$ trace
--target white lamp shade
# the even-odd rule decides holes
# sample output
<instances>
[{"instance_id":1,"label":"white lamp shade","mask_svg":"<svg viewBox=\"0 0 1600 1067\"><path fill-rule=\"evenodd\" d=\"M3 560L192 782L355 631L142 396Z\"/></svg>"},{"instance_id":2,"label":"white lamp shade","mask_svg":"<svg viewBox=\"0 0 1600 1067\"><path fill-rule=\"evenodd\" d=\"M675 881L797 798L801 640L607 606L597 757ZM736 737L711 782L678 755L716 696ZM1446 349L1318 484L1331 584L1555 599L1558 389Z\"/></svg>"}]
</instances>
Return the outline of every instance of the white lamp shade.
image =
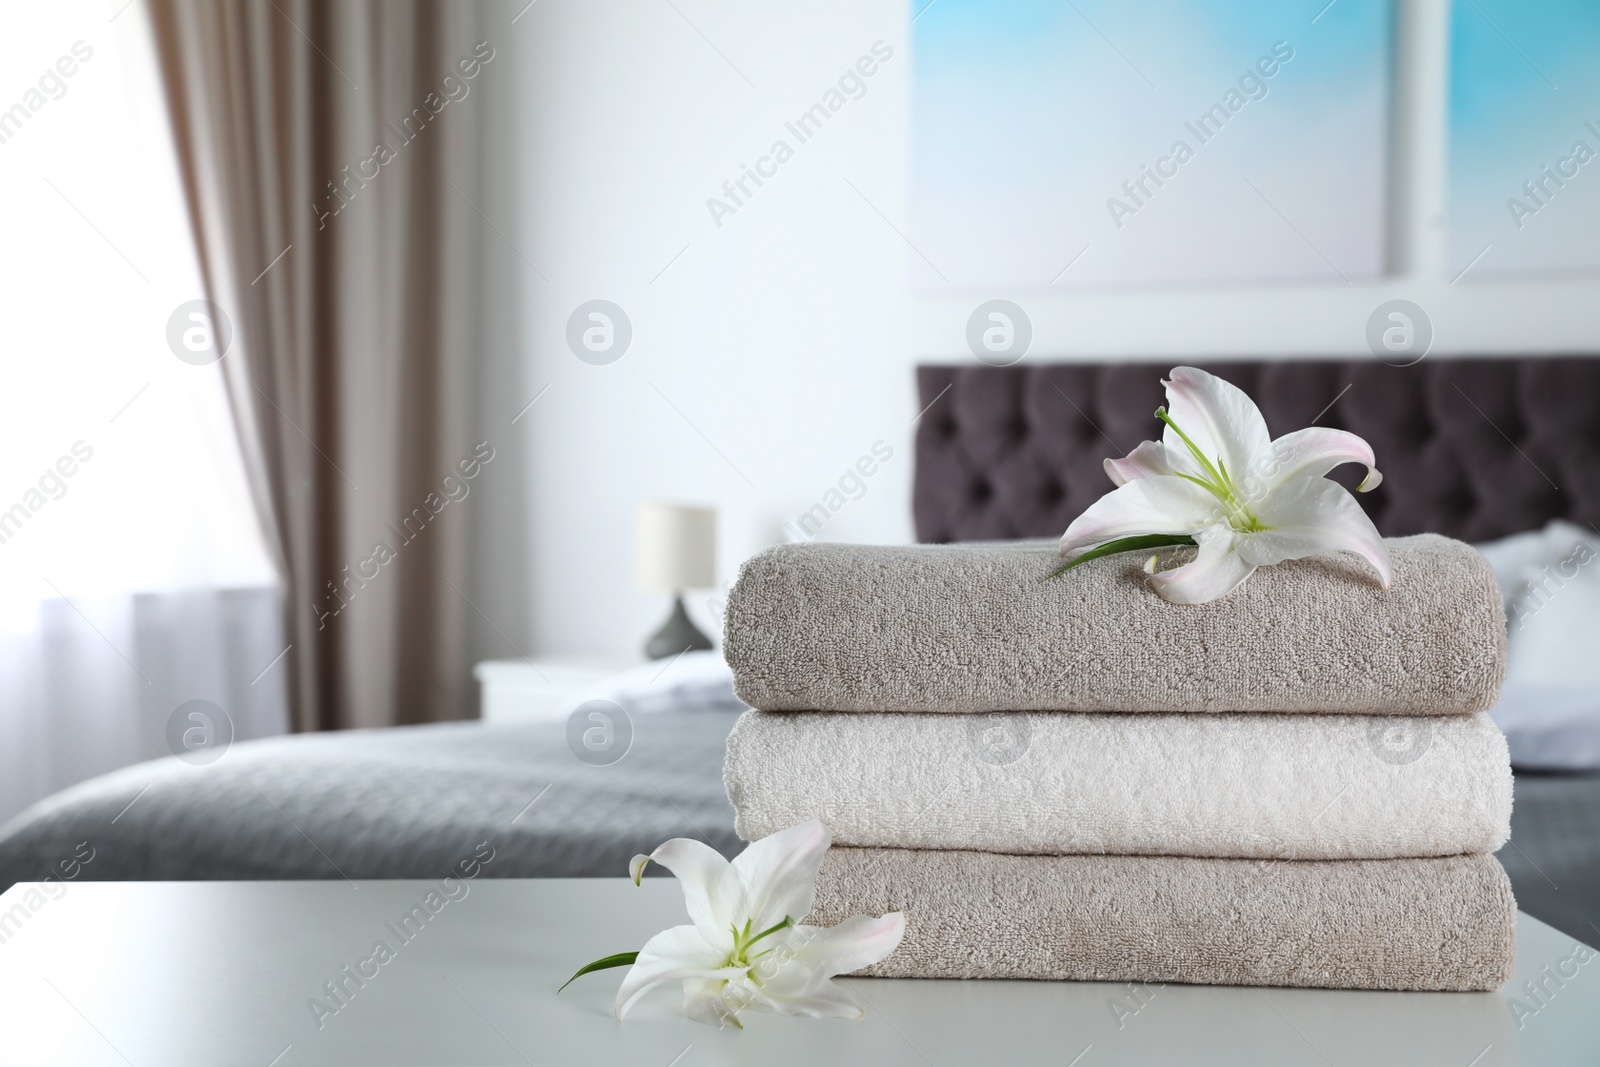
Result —
<instances>
[{"instance_id":1,"label":"white lamp shade","mask_svg":"<svg viewBox=\"0 0 1600 1067\"><path fill-rule=\"evenodd\" d=\"M714 508L650 502L641 504L638 509L636 547L636 576L639 587L646 591L673 591L713 587L715 583L716 537L716 512Z\"/></svg>"}]
</instances>

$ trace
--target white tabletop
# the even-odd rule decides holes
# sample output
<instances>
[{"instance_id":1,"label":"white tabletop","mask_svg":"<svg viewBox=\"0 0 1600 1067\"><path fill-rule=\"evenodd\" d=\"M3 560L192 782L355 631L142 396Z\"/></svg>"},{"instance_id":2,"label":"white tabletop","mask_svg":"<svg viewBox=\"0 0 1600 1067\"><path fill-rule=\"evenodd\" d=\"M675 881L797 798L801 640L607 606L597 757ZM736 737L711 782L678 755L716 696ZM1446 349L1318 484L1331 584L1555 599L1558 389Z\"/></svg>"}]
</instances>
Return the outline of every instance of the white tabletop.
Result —
<instances>
[{"instance_id":1,"label":"white tabletop","mask_svg":"<svg viewBox=\"0 0 1600 1067\"><path fill-rule=\"evenodd\" d=\"M1600 955L1568 964L1577 942L1526 916L1519 917L1519 974L1502 992L1488 994L1395 993L1174 986L1154 987L1140 1008L1122 985L1091 983L846 980L868 1010L863 1022L747 1016L743 1032L695 1024L681 1017L679 991L653 993L625 1023L610 1011L621 969L585 976L557 998L554 989L580 965L602 955L636 948L653 932L685 921L679 888L669 879L649 879L638 889L626 880L480 880L463 883L405 943L391 929L437 882L56 883L48 897L29 884L14 886L0 901L0 1063L152 1067L295 1067L312 1064L587 1064L692 1067L710 1064L1100 1065L1105 1064L1303 1064L1473 1067L1600 1063ZM320 1025L308 1004L342 969L369 957L380 940L395 952ZM1545 966L1577 973L1535 1001L1522 990ZM1513 995L1534 1013L1514 1018Z\"/></svg>"}]
</instances>

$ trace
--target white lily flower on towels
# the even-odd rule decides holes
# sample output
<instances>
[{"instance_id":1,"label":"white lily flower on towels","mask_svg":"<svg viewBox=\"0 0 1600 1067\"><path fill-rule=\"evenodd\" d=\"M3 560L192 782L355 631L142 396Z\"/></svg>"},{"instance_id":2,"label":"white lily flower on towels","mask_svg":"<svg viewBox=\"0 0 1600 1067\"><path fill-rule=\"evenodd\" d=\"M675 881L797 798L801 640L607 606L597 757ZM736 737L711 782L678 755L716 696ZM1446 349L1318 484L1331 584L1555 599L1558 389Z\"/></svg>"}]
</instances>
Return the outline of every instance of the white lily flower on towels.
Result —
<instances>
[{"instance_id":1,"label":"white lily flower on towels","mask_svg":"<svg viewBox=\"0 0 1600 1067\"><path fill-rule=\"evenodd\" d=\"M683 981L685 1014L696 1021L741 1026L737 1014L744 1009L817 1017L861 1018L862 1008L831 978L881 961L897 949L904 934L904 916L896 911L877 918L856 915L831 928L796 925L813 907L815 880L832 835L815 819L753 842L731 863L707 845L690 839L670 839L649 855L634 856L629 868L636 885L649 861L668 867L682 885L691 924L674 927L652 937L639 952L608 957L582 968L574 977L602 968L633 964L617 993L616 1012L619 1019L648 991L665 981Z\"/></svg>"},{"instance_id":2,"label":"white lily flower on towels","mask_svg":"<svg viewBox=\"0 0 1600 1067\"><path fill-rule=\"evenodd\" d=\"M1150 580L1160 595L1175 603L1196 604L1217 599L1243 583L1256 568L1327 551L1352 551L1370 562L1386 589L1393 575L1382 537L1351 494L1324 476L1346 461L1365 464L1368 472L1357 491L1369 491L1381 482L1371 447L1359 436L1341 430L1311 427L1272 440L1258 408L1242 389L1197 368L1177 367L1166 382L1168 405L1155 413L1165 424L1162 441L1144 441L1125 458L1105 460L1105 470L1118 487L1085 510L1068 528L1060 541L1059 552L1071 561L1056 574L1088 560L1116 552L1178 544L1199 545L1195 559L1177 568L1153 573Z\"/></svg>"}]
</instances>

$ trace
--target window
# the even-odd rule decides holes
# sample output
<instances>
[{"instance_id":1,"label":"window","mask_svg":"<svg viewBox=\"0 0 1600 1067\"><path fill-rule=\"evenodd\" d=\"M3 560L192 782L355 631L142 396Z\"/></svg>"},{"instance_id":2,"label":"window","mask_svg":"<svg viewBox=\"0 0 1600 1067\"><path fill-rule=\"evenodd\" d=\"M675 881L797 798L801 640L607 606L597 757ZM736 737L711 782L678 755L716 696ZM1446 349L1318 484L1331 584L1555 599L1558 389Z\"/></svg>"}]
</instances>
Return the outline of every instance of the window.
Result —
<instances>
[{"instance_id":1,"label":"window","mask_svg":"<svg viewBox=\"0 0 1600 1067\"><path fill-rule=\"evenodd\" d=\"M275 576L261 543L217 366L182 361L169 344L169 323L196 328L183 306L203 295L142 4L106 5L9 3L0 9L0 288L0 741L0 820L51 790L125 763L167 753L166 717L187 699L208 699L225 709L239 737L282 731L282 679L254 676L278 653Z\"/></svg>"}]
</instances>

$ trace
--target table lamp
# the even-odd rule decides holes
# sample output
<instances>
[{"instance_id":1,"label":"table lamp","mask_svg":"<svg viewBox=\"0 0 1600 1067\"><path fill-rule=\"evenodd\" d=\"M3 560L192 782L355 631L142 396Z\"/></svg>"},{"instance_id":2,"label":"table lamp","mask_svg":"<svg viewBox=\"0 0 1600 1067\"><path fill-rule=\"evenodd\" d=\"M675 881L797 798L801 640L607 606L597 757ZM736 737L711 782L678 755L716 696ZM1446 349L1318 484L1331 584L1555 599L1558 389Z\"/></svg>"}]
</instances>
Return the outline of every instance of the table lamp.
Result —
<instances>
[{"instance_id":1,"label":"table lamp","mask_svg":"<svg viewBox=\"0 0 1600 1067\"><path fill-rule=\"evenodd\" d=\"M650 592L670 592L675 596L672 613L664 624L646 643L645 652L652 660L678 655L688 650L711 650L712 640L695 627L685 611L682 594L685 589L708 588L715 586L716 512L714 508L651 502L639 505L636 532L636 578L640 589Z\"/></svg>"}]
</instances>

